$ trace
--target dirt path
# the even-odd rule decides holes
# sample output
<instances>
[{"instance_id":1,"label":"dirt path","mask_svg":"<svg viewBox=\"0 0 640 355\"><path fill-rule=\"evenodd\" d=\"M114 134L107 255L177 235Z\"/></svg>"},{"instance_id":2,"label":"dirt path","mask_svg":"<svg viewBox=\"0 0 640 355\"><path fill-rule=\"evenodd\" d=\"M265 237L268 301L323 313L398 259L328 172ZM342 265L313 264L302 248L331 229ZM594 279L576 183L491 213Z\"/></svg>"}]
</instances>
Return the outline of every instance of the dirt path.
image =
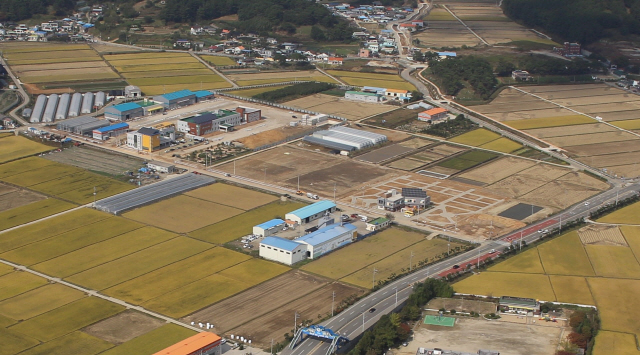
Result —
<instances>
[{"instance_id":1,"label":"dirt path","mask_svg":"<svg viewBox=\"0 0 640 355\"><path fill-rule=\"evenodd\" d=\"M347 86L350 84L348 84L328 73L319 67L316 67L317 70L328 77L343 85Z\"/></svg>"},{"instance_id":2,"label":"dirt path","mask_svg":"<svg viewBox=\"0 0 640 355\"><path fill-rule=\"evenodd\" d=\"M457 20L470 32L481 41L486 45L489 46L490 44L475 32L470 28L469 28L467 24L463 22L460 18L445 5L442 5L442 7L446 10Z\"/></svg>"},{"instance_id":3,"label":"dirt path","mask_svg":"<svg viewBox=\"0 0 640 355\"><path fill-rule=\"evenodd\" d=\"M229 83L235 88L239 88L239 85L238 85L234 82L225 76L220 72L212 66L197 55L192 52L189 52L191 55L203 64L209 69L221 77Z\"/></svg>"}]
</instances>

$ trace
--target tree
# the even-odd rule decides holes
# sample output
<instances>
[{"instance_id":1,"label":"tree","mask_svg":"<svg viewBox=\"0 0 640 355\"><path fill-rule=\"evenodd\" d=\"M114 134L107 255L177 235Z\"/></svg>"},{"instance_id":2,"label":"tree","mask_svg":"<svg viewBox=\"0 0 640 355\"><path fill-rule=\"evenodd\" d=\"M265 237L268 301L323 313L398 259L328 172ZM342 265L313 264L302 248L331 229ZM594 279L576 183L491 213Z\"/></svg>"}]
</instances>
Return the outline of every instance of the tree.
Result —
<instances>
[{"instance_id":1,"label":"tree","mask_svg":"<svg viewBox=\"0 0 640 355\"><path fill-rule=\"evenodd\" d=\"M414 90L412 91L411 92L411 97L410 102L413 102L421 100L425 97L424 96L421 91Z\"/></svg>"},{"instance_id":2,"label":"tree","mask_svg":"<svg viewBox=\"0 0 640 355\"><path fill-rule=\"evenodd\" d=\"M286 22L280 26L280 30L285 31L290 35L295 34L296 32L296 27L292 23Z\"/></svg>"},{"instance_id":3,"label":"tree","mask_svg":"<svg viewBox=\"0 0 640 355\"><path fill-rule=\"evenodd\" d=\"M502 60L500 60L497 65L495 69L495 71L499 77L506 77L511 76L511 74L516 68L514 64L513 63Z\"/></svg>"},{"instance_id":4,"label":"tree","mask_svg":"<svg viewBox=\"0 0 640 355\"><path fill-rule=\"evenodd\" d=\"M150 24L154 22L154 21L153 17L149 16L144 16L144 21L146 24Z\"/></svg>"},{"instance_id":5,"label":"tree","mask_svg":"<svg viewBox=\"0 0 640 355\"><path fill-rule=\"evenodd\" d=\"M310 37L315 41L322 41L326 39L325 34L323 30L320 27L316 26L312 26L310 34Z\"/></svg>"}]
</instances>

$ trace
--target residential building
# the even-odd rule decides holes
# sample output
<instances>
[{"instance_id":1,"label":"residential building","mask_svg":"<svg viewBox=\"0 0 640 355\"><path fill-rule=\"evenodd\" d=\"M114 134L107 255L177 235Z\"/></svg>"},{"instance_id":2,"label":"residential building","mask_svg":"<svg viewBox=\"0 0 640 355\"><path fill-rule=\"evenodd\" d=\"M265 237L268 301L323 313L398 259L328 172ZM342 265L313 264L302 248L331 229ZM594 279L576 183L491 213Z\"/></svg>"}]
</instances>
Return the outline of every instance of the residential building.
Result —
<instances>
[{"instance_id":1,"label":"residential building","mask_svg":"<svg viewBox=\"0 0 640 355\"><path fill-rule=\"evenodd\" d=\"M533 78L528 71L520 70L516 70L512 71L512 79L517 80L524 81L528 81L533 79Z\"/></svg>"},{"instance_id":2,"label":"residential building","mask_svg":"<svg viewBox=\"0 0 640 355\"><path fill-rule=\"evenodd\" d=\"M345 94L344 98L350 100L369 102L373 103L377 103L381 101L382 100L382 96L376 93L367 92L351 91L346 91Z\"/></svg>"},{"instance_id":3,"label":"residential building","mask_svg":"<svg viewBox=\"0 0 640 355\"><path fill-rule=\"evenodd\" d=\"M173 345L153 354L154 355L212 355L220 350L218 348L222 343L222 338L214 333L208 332L201 332L188 338L180 341Z\"/></svg>"},{"instance_id":4,"label":"residential building","mask_svg":"<svg viewBox=\"0 0 640 355\"><path fill-rule=\"evenodd\" d=\"M160 135L160 131L156 129L144 127L136 131L131 132L127 133L127 147L142 151L143 150L151 152L159 148L161 144Z\"/></svg>"},{"instance_id":5,"label":"residential building","mask_svg":"<svg viewBox=\"0 0 640 355\"><path fill-rule=\"evenodd\" d=\"M178 91L153 97L153 101L163 104L167 109L171 109L189 105L196 103L196 95L190 90L184 90Z\"/></svg>"},{"instance_id":6,"label":"residential building","mask_svg":"<svg viewBox=\"0 0 640 355\"><path fill-rule=\"evenodd\" d=\"M142 97L142 93L139 87L131 85L124 87L124 96L127 98L135 98Z\"/></svg>"},{"instance_id":7,"label":"residential building","mask_svg":"<svg viewBox=\"0 0 640 355\"><path fill-rule=\"evenodd\" d=\"M395 100L405 101L410 100L412 96L410 92L406 90L390 89L386 89L385 94L386 98L391 98Z\"/></svg>"},{"instance_id":8,"label":"residential building","mask_svg":"<svg viewBox=\"0 0 640 355\"><path fill-rule=\"evenodd\" d=\"M342 65L343 63L343 58L335 57L328 57L327 59L327 63L331 65Z\"/></svg>"},{"instance_id":9,"label":"residential building","mask_svg":"<svg viewBox=\"0 0 640 355\"><path fill-rule=\"evenodd\" d=\"M393 212L399 211L405 206L405 202L404 197L400 194L395 189L391 189L385 193L382 197L378 197L378 209L381 209Z\"/></svg>"},{"instance_id":10,"label":"residential building","mask_svg":"<svg viewBox=\"0 0 640 355\"><path fill-rule=\"evenodd\" d=\"M300 225L309 223L331 213L335 212L336 208L336 204L330 201L320 201L313 204L309 205L288 213L285 215L285 219L293 221Z\"/></svg>"},{"instance_id":11,"label":"residential building","mask_svg":"<svg viewBox=\"0 0 640 355\"><path fill-rule=\"evenodd\" d=\"M431 201L430 196L427 195L426 191L418 188L402 188L401 193L404 198L404 203L406 207L422 209L425 209L431 205Z\"/></svg>"},{"instance_id":12,"label":"residential building","mask_svg":"<svg viewBox=\"0 0 640 355\"><path fill-rule=\"evenodd\" d=\"M307 245L306 256L307 258L314 259L350 243L357 240L357 227L348 223L346 224L332 224L301 237L294 240L295 242L305 244Z\"/></svg>"},{"instance_id":13,"label":"residential building","mask_svg":"<svg viewBox=\"0 0 640 355\"><path fill-rule=\"evenodd\" d=\"M98 128L92 131L93 139L105 140L111 137L114 137L126 133L129 128L128 124L124 122L121 122L116 124L104 127Z\"/></svg>"},{"instance_id":14,"label":"residential building","mask_svg":"<svg viewBox=\"0 0 640 355\"><path fill-rule=\"evenodd\" d=\"M448 110L439 107L435 107L424 111L419 113L418 116L418 120L428 122L430 122L446 118L448 114Z\"/></svg>"},{"instance_id":15,"label":"residential building","mask_svg":"<svg viewBox=\"0 0 640 355\"><path fill-rule=\"evenodd\" d=\"M366 223L366 230L371 231L375 231L383 229L389 226L391 222L388 218L379 217Z\"/></svg>"},{"instance_id":16,"label":"residential building","mask_svg":"<svg viewBox=\"0 0 640 355\"><path fill-rule=\"evenodd\" d=\"M288 265L292 265L307 258L307 245L305 244L278 237L269 236L263 239L260 243L259 250L259 254L262 258L282 263Z\"/></svg>"},{"instance_id":17,"label":"residential building","mask_svg":"<svg viewBox=\"0 0 640 355\"><path fill-rule=\"evenodd\" d=\"M107 107L104 111L105 118L113 120L124 121L139 117L144 115L144 110L138 103L131 102L121 104Z\"/></svg>"}]
</instances>

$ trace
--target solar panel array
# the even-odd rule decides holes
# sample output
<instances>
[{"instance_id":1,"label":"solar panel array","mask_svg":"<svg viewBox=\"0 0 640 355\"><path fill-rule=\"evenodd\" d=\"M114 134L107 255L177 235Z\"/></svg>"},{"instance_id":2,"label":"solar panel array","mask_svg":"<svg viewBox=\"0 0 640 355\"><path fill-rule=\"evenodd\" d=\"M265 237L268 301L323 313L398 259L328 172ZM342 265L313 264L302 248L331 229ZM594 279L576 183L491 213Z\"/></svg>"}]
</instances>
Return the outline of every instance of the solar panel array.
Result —
<instances>
[{"instance_id":1,"label":"solar panel array","mask_svg":"<svg viewBox=\"0 0 640 355\"><path fill-rule=\"evenodd\" d=\"M402 188L402 196L404 197L425 198L427 197L427 193L423 190L418 188Z\"/></svg>"},{"instance_id":2,"label":"solar panel array","mask_svg":"<svg viewBox=\"0 0 640 355\"><path fill-rule=\"evenodd\" d=\"M97 201L95 207L100 210L114 214L118 214L124 211L160 200L164 198L214 183L215 179L209 176L190 173L139 188Z\"/></svg>"}]
</instances>

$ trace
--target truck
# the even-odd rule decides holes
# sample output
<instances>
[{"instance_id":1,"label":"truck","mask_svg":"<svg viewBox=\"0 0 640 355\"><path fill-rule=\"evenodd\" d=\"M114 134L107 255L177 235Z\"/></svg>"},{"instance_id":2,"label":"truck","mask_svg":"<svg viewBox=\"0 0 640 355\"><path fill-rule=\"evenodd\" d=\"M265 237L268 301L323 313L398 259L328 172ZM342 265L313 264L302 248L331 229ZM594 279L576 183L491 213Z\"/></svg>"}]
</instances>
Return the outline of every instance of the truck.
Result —
<instances>
[{"instance_id":1,"label":"truck","mask_svg":"<svg viewBox=\"0 0 640 355\"><path fill-rule=\"evenodd\" d=\"M305 191L301 190L298 190L296 193L296 195L302 196L305 195Z\"/></svg>"},{"instance_id":2,"label":"truck","mask_svg":"<svg viewBox=\"0 0 640 355\"><path fill-rule=\"evenodd\" d=\"M311 199L317 200L319 199L318 195L316 195L311 193L307 193L306 196Z\"/></svg>"}]
</instances>

